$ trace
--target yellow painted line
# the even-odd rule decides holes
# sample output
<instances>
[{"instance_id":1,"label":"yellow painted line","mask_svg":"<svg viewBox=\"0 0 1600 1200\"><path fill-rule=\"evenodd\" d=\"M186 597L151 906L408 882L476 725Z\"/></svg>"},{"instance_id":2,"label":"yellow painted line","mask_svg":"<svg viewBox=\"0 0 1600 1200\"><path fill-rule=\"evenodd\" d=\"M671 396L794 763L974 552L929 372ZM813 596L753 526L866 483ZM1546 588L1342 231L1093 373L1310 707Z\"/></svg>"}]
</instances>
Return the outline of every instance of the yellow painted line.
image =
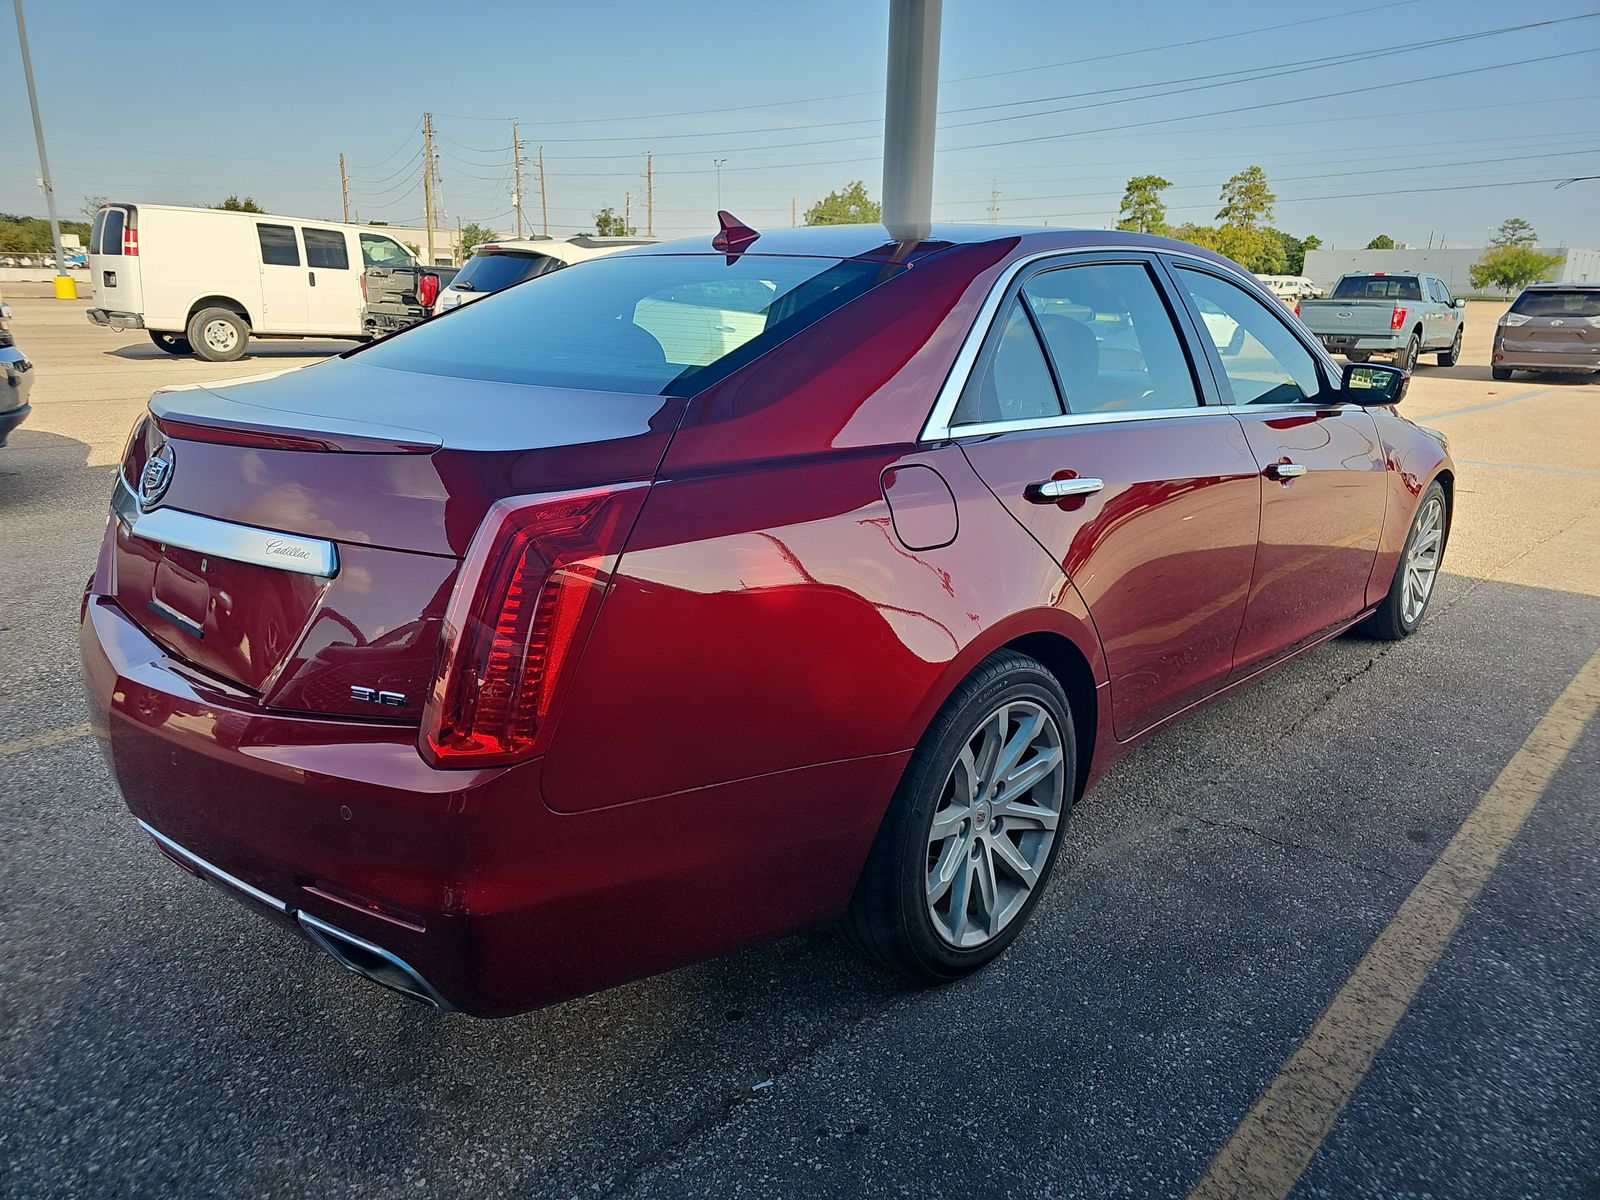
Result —
<instances>
[{"instance_id":1,"label":"yellow painted line","mask_svg":"<svg viewBox=\"0 0 1600 1200\"><path fill-rule=\"evenodd\" d=\"M35 750L88 736L92 732L88 723L74 726L48 731L22 739L0 743L0 758Z\"/></svg>"},{"instance_id":2,"label":"yellow painted line","mask_svg":"<svg viewBox=\"0 0 1600 1200\"><path fill-rule=\"evenodd\" d=\"M1453 937L1467 913L1600 704L1600 655L1598 651L1567 685L1373 944L1294 1053L1288 1058L1188 1195L1191 1200L1264 1200L1288 1196Z\"/></svg>"}]
</instances>

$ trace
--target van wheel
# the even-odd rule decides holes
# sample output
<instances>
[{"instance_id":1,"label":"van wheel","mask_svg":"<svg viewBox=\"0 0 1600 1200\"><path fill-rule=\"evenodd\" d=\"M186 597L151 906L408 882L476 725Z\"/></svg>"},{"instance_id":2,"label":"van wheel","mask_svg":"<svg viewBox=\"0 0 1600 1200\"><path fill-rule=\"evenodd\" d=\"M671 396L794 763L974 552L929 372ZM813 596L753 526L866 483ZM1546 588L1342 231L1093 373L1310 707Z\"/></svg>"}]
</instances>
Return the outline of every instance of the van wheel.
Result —
<instances>
[{"instance_id":1,"label":"van wheel","mask_svg":"<svg viewBox=\"0 0 1600 1200\"><path fill-rule=\"evenodd\" d=\"M177 334L150 330L149 335L153 343L159 348L169 354L176 355L185 355L193 353L193 348L187 338Z\"/></svg>"},{"instance_id":2,"label":"van wheel","mask_svg":"<svg viewBox=\"0 0 1600 1200\"><path fill-rule=\"evenodd\" d=\"M248 328L239 315L230 310L214 307L201 310L190 320L187 330L187 339L197 356L204 360L216 362L237 360L245 354L248 338Z\"/></svg>"},{"instance_id":3,"label":"van wheel","mask_svg":"<svg viewBox=\"0 0 1600 1200\"><path fill-rule=\"evenodd\" d=\"M971 973L996 958L1017 937L1046 888L1065 833L1076 780L1076 748L1068 701L1057 679L1038 662L1014 651L999 651L983 661L944 704L913 753L869 855L844 925L846 935L864 955L926 983L946 982Z\"/></svg>"},{"instance_id":4,"label":"van wheel","mask_svg":"<svg viewBox=\"0 0 1600 1200\"><path fill-rule=\"evenodd\" d=\"M1493 380L1502 382L1511 380L1513 375L1512 369L1500 367L1491 367L1491 376Z\"/></svg>"}]
</instances>

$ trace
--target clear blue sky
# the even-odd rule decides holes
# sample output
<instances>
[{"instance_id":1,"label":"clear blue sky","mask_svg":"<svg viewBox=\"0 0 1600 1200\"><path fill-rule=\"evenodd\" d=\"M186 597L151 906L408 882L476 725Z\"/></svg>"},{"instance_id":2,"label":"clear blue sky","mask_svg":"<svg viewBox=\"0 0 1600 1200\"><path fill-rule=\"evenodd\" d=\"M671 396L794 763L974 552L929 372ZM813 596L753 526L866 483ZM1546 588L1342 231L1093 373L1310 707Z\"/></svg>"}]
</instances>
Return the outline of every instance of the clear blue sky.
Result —
<instances>
[{"instance_id":1,"label":"clear blue sky","mask_svg":"<svg viewBox=\"0 0 1600 1200\"><path fill-rule=\"evenodd\" d=\"M336 218L340 208L337 154L349 159L353 205L363 219L420 223L420 113L435 112L447 216L508 228L510 116L531 150L544 145L552 233L590 228L596 208L631 200L642 231L644 151L655 151L656 234L681 235L713 228L717 158L723 158L722 203L754 226L788 224L791 211L858 177L878 196L887 4L864 0L797 3L322 3L224 4L25 0L45 125L63 215L75 216L87 194L144 202L213 203L232 192L252 195L272 212ZM1212 221L1220 183L1247 164L1262 164L1279 196L1275 225L1338 246L1360 245L1379 231L1416 244L1482 245L1486 228L1515 213L1534 222L1544 243L1600 246L1600 183L1518 182L1600 174L1600 17L1393 53L1419 43L1596 12L1593 0L1517 6L1487 0L1317 0L1291 5L1173 2L1098 4L946 0L935 218L986 221L994 190L1001 222L1111 225L1127 177L1153 171L1175 182L1167 197L1172 220ZM10 4L0 10L0 211L44 213ZM537 190L530 182L524 208L537 220ZM1285 102L1348 89L1342 98Z\"/></svg>"}]
</instances>

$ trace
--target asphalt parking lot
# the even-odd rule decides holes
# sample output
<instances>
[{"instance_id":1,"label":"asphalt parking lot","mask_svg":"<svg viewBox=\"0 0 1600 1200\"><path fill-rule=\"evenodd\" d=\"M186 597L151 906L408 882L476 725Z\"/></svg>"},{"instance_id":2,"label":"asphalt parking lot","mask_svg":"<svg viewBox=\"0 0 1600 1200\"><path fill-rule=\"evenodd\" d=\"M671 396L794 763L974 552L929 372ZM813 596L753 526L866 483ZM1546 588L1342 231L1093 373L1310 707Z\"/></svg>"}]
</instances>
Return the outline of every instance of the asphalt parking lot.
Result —
<instances>
[{"instance_id":1,"label":"asphalt parking lot","mask_svg":"<svg viewBox=\"0 0 1600 1200\"><path fill-rule=\"evenodd\" d=\"M17 341L39 365L34 414L0 453L0 817L0 939L0 1196L1186 1196L1600 1196L1600 559L1600 385L1556 376L1492 383L1486 362L1496 306L1473 303L1461 365L1420 367L1402 412L1449 434L1460 472L1453 536L1429 620L1403 644L1339 638L1152 740L1116 768L1077 809L1056 878L1025 938L987 973L936 991L915 991L864 966L828 930L803 935L500 1023L433 1014L364 983L163 860L126 814L83 722L75 635L78 595L94 559L122 438L155 386L312 362L339 343L258 342L258 356L220 366L165 356L141 333L91 329L77 304L9 287ZM1318 1064L1337 1089L1297 1087Z\"/></svg>"}]
</instances>

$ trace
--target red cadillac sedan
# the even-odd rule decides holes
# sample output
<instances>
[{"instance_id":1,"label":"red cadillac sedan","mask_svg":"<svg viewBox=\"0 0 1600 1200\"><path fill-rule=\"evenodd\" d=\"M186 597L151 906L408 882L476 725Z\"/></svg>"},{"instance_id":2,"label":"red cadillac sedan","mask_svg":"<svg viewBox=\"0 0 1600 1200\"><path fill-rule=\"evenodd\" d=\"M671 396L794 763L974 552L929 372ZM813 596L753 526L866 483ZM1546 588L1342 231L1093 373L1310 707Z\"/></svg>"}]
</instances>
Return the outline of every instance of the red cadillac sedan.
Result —
<instances>
[{"instance_id":1,"label":"red cadillac sedan","mask_svg":"<svg viewBox=\"0 0 1600 1200\"><path fill-rule=\"evenodd\" d=\"M1126 233L937 226L920 242L893 241L881 225L755 232L728 221L718 237L642 247L545 276L301 371L158 391L128 439L101 554L83 603L81 646L91 713L129 808L164 854L306 935L346 968L436 1007L492 1016L544 1005L808 925L838 920L866 954L929 982L979 969L1017 937L1047 886L1074 801L1128 748L1196 706L1357 623L1381 639L1408 636L1424 617L1450 527L1454 473L1442 437L1395 414L1408 377L1387 365L1337 366L1271 294L1233 263L1188 245Z\"/></svg>"}]
</instances>

